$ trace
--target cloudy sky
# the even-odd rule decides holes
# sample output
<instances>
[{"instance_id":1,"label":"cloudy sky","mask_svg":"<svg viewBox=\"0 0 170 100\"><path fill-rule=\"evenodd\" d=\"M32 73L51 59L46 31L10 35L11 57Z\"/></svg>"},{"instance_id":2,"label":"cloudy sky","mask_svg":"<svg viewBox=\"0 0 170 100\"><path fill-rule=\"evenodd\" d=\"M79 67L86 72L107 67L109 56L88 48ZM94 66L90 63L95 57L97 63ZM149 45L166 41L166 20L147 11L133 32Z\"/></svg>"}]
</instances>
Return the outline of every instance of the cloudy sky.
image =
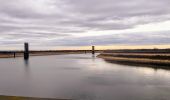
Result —
<instances>
[{"instance_id":1,"label":"cloudy sky","mask_svg":"<svg viewBox=\"0 0 170 100\"><path fill-rule=\"evenodd\" d=\"M65 49L77 47L85 48L92 45L103 46L109 46L119 48L134 46L139 47L156 47L169 47L170 41L170 0L0 0L0 49L22 49L24 42L29 42L32 49Z\"/></svg>"}]
</instances>

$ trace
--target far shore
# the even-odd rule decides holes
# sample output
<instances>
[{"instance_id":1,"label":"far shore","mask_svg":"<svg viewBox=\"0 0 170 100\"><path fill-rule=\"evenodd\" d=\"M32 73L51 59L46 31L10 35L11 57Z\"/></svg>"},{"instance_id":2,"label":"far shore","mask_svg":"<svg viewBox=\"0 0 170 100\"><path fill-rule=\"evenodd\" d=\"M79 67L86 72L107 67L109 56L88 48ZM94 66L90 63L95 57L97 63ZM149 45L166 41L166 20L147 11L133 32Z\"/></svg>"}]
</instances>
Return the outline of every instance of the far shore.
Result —
<instances>
[{"instance_id":1,"label":"far shore","mask_svg":"<svg viewBox=\"0 0 170 100\"><path fill-rule=\"evenodd\" d=\"M53 55L58 55L71 54L75 54L75 53L70 53L72 52L68 53L44 53L40 52L42 53L30 53L30 56L40 56ZM14 54L0 54L0 58L10 58L23 57L24 56L23 53L15 53L15 57ZM76 55L77 54L79 53L76 53Z\"/></svg>"},{"instance_id":2,"label":"far shore","mask_svg":"<svg viewBox=\"0 0 170 100\"><path fill-rule=\"evenodd\" d=\"M0 100L72 100L70 99L61 99L47 98L40 98L32 97L28 97L14 96L8 96L0 95Z\"/></svg>"},{"instance_id":3,"label":"far shore","mask_svg":"<svg viewBox=\"0 0 170 100\"><path fill-rule=\"evenodd\" d=\"M58 55L73 54L82 54L91 53L91 50L54 50L50 51L30 51L30 56L39 56L54 55ZM23 57L24 53L24 51L0 51L0 58L10 58ZM101 53L102 51L101 50L97 50L96 53Z\"/></svg>"}]
</instances>

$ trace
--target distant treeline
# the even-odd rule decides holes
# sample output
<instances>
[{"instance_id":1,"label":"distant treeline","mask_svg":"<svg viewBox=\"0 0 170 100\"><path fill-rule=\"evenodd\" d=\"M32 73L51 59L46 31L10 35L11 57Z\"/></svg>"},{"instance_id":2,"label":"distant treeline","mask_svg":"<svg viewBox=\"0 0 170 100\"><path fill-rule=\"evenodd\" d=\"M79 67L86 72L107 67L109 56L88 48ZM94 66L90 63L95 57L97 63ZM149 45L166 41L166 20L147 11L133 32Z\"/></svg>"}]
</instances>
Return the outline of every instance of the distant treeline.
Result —
<instances>
[{"instance_id":1,"label":"distant treeline","mask_svg":"<svg viewBox=\"0 0 170 100\"><path fill-rule=\"evenodd\" d=\"M170 49L123 49L121 50L105 50L104 53L170 53Z\"/></svg>"}]
</instances>

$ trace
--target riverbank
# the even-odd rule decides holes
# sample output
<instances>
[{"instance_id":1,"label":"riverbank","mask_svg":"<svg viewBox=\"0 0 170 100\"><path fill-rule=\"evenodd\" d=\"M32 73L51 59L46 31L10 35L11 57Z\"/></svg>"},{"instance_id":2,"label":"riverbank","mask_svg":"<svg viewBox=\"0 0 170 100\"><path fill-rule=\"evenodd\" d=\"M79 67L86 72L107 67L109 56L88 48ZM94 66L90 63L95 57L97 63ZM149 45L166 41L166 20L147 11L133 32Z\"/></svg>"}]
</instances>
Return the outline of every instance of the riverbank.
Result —
<instances>
[{"instance_id":1,"label":"riverbank","mask_svg":"<svg viewBox=\"0 0 170 100\"><path fill-rule=\"evenodd\" d=\"M0 100L72 100L70 99L59 99L45 98L39 98L27 97L13 96L4 96L0 95Z\"/></svg>"},{"instance_id":2,"label":"riverbank","mask_svg":"<svg viewBox=\"0 0 170 100\"><path fill-rule=\"evenodd\" d=\"M17 53L13 54L15 53L12 53L8 54L0 54L0 58L10 58L23 57L24 56L23 53ZM42 53L30 53L30 56L39 56L52 55L56 55L67 54L69 53L44 53L40 52Z\"/></svg>"},{"instance_id":3,"label":"riverbank","mask_svg":"<svg viewBox=\"0 0 170 100\"><path fill-rule=\"evenodd\" d=\"M170 54L169 49L164 50L160 49L162 50L157 49L159 50L152 49L154 50L150 49L152 50L123 50L117 51L119 50L113 51L105 51L99 55L97 56L104 59L105 59L105 60L117 63L121 63L132 64L130 63L139 64L151 65L162 66L170 66Z\"/></svg>"},{"instance_id":4,"label":"riverbank","mask_svg":"<svg viewBox=\"0 0 170 100\"><path fill-rule=\"evenodd\" d=\"M53 50L51 51L30 51L30 56L39 56L52 55L56 55L71 54L80 54L85 53L83 54L87 53L91 53L91 50L55 50L57 51ZM0 58L12 58L19 57L23 57L24 52L22 51L0 51ZM100 50L96 51L97 53L101 53L103 51L98 51Z\"/></svg>"}]
</instances>

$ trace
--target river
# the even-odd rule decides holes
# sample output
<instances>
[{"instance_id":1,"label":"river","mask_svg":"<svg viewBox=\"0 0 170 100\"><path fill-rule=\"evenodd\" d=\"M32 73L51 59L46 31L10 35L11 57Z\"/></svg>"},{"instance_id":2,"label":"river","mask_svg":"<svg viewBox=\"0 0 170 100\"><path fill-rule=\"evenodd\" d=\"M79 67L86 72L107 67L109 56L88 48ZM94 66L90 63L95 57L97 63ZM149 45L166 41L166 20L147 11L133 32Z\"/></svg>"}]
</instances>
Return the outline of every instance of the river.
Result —
<instances>
[{"instance_id":1,"label":"river","mask_svg":"<svg viewBox=\"0 0 170 100\"><path fill-rule=\"evenodd\" d=\"M24 96L35 97L58 98L69 98L76 100L170 100L170 71L162 69L156 69L143 66L143 67L130 66L126 65L121 65L107 62L103 59L94 57L90 54L70 54L68 55L62 55L42 56L38 56L30 57L30 61L24 61L23 58L8 58L0 59L0 95Z\"/></svg>"}]
</instances>

